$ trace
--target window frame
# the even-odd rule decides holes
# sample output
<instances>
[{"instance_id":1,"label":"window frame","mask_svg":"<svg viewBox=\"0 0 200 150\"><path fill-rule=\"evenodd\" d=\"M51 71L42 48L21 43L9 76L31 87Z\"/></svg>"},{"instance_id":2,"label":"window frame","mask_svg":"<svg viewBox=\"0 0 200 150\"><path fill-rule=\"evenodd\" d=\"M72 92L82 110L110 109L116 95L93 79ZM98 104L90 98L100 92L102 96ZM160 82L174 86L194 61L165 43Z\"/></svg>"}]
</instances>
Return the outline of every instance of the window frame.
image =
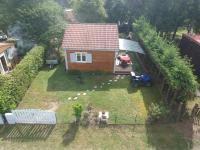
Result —
<instances>
[{"instance_id":1,"label":"window frame","mask_svg":"<svg viewBox=\"0 0 200 150\"><path fill-rule=\"evenodd\" d=\"M75 54L76 56L76 62L81 63L87 63L87 53L85 52L76 52ZM77 59L78 57L79 54L80 56L80 61ZM85 60L83 62L83 57L85 57Z\"/></svg>"}]
</instances>

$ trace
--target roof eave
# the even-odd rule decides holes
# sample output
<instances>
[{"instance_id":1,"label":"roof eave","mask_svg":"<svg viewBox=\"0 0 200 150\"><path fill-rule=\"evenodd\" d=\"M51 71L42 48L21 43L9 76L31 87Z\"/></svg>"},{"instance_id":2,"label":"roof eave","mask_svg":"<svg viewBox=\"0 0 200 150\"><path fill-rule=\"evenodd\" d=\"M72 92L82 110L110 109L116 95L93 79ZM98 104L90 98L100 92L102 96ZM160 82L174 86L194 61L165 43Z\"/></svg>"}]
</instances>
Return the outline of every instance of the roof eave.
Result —
<instances>
[{"instance_id":1,"label":"roof eave","mask_svg":"<svg viewBox=\"0 0 200 150\"><path fill-rule=\"evenodd\" d=\"M68 50L75 50L88 51L119 51L119 47L117 48L111 48L113 49L109 48L92 48L94 49L88 48L89 49L85 48L74 48L66 47L62 47L63 49Z\"/></svg>"}]
</instances>

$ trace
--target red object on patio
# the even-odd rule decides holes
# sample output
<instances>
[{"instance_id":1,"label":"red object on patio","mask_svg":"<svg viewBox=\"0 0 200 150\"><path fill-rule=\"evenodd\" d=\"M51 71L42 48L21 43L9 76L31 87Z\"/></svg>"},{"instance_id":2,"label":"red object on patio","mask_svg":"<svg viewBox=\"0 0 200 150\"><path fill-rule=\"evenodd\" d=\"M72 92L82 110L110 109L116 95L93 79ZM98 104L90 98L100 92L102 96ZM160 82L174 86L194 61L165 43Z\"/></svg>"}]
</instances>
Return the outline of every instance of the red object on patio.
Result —
<instances>
[{"instance_id":1,"label":"red object on patio","mask_svg":"<svg viewBox=\"0 0 200 150\"><path fill-rule=\"evenodd\" d=\"M121 62L124 62L128 64L131 64L131 57L130 59L129 55L125 54L127 55L120 55L119 57Z\"/></svg>"}]
</instances>

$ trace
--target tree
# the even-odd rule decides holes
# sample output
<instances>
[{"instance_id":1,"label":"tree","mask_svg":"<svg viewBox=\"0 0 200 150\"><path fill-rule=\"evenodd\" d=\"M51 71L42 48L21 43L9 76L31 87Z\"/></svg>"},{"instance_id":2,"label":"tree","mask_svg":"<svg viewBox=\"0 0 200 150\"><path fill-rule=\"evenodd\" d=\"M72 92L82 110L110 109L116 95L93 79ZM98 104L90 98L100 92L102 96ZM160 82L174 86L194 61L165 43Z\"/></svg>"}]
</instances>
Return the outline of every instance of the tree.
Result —
<instances>
[{"instance_id":1,"label":"tree","mask_svg":"<svg viewBox=\"0 0 200 150\"><path fill-rule=\"evenodd\" d=\"M200 0L191 0L187 2L189 3L188 7L188 24L192 25L193 29L194 27L195 32L196 32L200 33L200 14L199 16L200 12Z\"/></svg>"},{"instance_id":2,"label":"tree","mask_svg":"<svg viewBox=\"0 0 200 150\"><path fill-rule=\"evenodd\" d=\"M143 4L142 0L106 0L105 4L105 8L107 12L108 16L108 22L114 22L116 23L120 21L122 23L128 22L132 23L134 19L139 17L140 16L142 12L141 12Z\"/></svg>"},{"instance_id":3,"label":"tree","mask_svg":"<svg viewBox=\"0 0 200 150\"><path fill-rule=\"evenodd\" d=\"M11 25L11 27L17 25L15 24L20 24L20 26L23 30L23 33L26 33L27 37L25 38L29 38L37 42L37 43L41 42L46 44L50 44L46 41L50 41L52 37L56 38L61 39L60 35L64 32L63 31L65 24L63 10L61 6L54 0L4 0L6 1L2 1L2 5L0 5L0 18L1 20L0 25L0 29L3 29L5 32Z\"/></svg>"},{"instance_id":4,"label":"tree","mask_svg":"<svg viewBox=\"0 0 200 150\"><path fill-rule=\"evenodd\" d=\"M83 109L82 105L78 103L74 105L73 106L74 114L76 118L76 122L80 122L78 121L80 120Z\"/></svg>"},{"instance_id":5,"label":"tree","mask_svg":"<svg viewBox=\"0 0 200 150\"><path fill-rule=\"evenodd\" d=\"M106 13L104 6L104 1L100 0L73 0L72 2L72 6L75 11L76 14L79 21L82 22L87 22L91 23L100 22L105 22L106 16L107 16Z\"/></svg>"},{"instance_id":6,"label":"tree","mask_svg":"<svg viewBox=\"0 0 200 150\"><path fill-rule=\"evenodd\" d=\"M121 22L121 23L126 22L128 21L127 14L127 9L124 1L122 0L107 0L105 4L105 8L107 12L108 18L107 17L108 22L116 23Z\"/></svg>"},{"instance_id":7,"label":"tree","mask_svg":"<svg viewBox=\"0 0 200 150\"><path fill-rule=\"evenodd\" d=\"M51 33L60 32L58 33L62 32L64 24L63 11L59 4L52 0L41 0L36 3L33 1L32 1L28 3L24 3L17 11L19 21L24 25L25 29L31 37L37 41L38 42L45 42L49 40L47 36L44 36L44 34L50 34L53 29L55 31ZM50 38L52 36L51 34ZM58 28L55 27L57 26Z\"/></svg>"},{"instance_id":8,"label":"tree","mask_svg":"<svg viewBox=\"0 0 200 150\"><path fill-rule=\"evenodd\" d=\"M145 15L150 21L157 29L157 32L160 32L162 36L163 34L163 33L170 38L171 33L173 32L172 38L173 40L179 27L184 26L185 24L185 20L189 17L187 16L188 6L188 1L186 0L150 0L145 2Z\"/></svg>"}]
</instances>

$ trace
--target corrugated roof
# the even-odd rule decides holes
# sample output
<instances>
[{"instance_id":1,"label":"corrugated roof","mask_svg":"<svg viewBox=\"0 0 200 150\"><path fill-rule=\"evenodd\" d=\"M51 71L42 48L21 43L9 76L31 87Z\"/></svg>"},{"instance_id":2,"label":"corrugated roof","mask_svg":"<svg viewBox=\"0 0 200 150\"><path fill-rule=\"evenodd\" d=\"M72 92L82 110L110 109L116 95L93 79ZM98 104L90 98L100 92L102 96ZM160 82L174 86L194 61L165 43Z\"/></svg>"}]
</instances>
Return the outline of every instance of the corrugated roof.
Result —
<instances>
[{"instance_id":1,"label":"corrugated roof","mask_svg":"<svg viewBox=\"0 0 200 150\"><path fill-rule=\"evenodd\" d=\"M119 49L118 34L118 28L116 24L69 24L66 29L64 35L63 41L62 44L62 48L72 49L85 50L117 50Z\"/></svg>"},{"instance_id":2,"label":"corrugated roof","mask_svg":"<svg viewBox=\"0 0 200 150\"><path fill-rule=\"evenodd\" d=\"M4 52L5 50L15 45L12 43L0 43L0 53Z\"/></svg>"},{"instance_id":3,"label":"corrugated roof","mask_svg":"<svg viewBox=\"0 0 200 150\"><path fill-rule=\"evenodd\" d=\"M122 50L130 51L139 53L144 54L145 54L144 50L142 49L138 42L130 40L124 39L119 39L119 49Z\"/></svg>"}]
</instances>

